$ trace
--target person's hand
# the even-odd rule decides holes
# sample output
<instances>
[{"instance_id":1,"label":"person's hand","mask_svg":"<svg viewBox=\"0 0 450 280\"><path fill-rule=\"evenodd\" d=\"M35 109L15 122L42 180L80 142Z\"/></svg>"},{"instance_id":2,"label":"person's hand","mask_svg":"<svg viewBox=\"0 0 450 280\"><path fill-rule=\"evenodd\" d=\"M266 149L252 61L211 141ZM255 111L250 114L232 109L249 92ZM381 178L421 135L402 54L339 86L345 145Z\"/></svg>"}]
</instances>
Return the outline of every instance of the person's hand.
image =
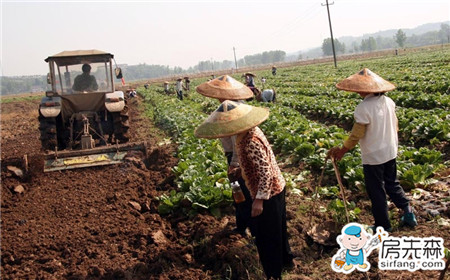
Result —
<instances>
[{"instance_id":1,"label":"person's hand","mask_svg":"<svg viewBox=\"0 0 450 280\"><path fill-rule=\"evenodd\" d=\"M252 206L251 217L255 217L261 215L263 211L263 200L261 199L255 199L252 204Z\"/></svg>"},{"instance_id":2,"label":"person's hand","mask_svg":"<svg viewBox=\"0 0 450 280\"><path fill-rule=\"evenodd\" d=\"M229 166L227 174L230 181L231 182L233 182L241 178L242 176L240 167Z\"/></svg>"},{"instance_id":3,"label":"person's hand","mask_svg":"<svg viewBox=\"0 0 450 280\"><path fill-rule=\"evenodd\" d=\"M337 160L337 161L341 160L344 155L348 150L346 147L337 147L337 146L332 148L328 151L327 156L328 156Z\"/></svg>"}]
</instances>

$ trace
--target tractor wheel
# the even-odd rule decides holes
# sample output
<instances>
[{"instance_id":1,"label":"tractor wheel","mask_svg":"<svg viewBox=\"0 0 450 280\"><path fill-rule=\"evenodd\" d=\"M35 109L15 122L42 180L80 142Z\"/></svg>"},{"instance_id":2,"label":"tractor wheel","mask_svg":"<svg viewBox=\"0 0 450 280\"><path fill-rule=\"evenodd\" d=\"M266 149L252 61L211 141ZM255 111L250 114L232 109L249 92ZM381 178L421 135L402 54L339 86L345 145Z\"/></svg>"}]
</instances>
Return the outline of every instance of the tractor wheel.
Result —
<instances>
[{"instance_id":1,"label":"tractor wheel","mask_svg":"<svg viewBox=\"0 0 450 280\"><path fill-rule=\"evenodd\" d=\"M42 148L45 150L54 150L58 143L57 138L57 129L56 118L47 118L39 114L39 119L38 117L39 123L40 137Z\"/></svg>"},{"instance_id":2,"label":"tractor wheel","mask_svg":"<svg viewBox=\"0 0 450 280\"><path fill-rule=\"evenodd\" d=\"M124 108L121 112L112 113L114 125L114 136L116 140L120 143L125 143L129 141L129 137L128 133L129 127L129 120L128 107L126 104Z\"/></svg>"}]
</instances>

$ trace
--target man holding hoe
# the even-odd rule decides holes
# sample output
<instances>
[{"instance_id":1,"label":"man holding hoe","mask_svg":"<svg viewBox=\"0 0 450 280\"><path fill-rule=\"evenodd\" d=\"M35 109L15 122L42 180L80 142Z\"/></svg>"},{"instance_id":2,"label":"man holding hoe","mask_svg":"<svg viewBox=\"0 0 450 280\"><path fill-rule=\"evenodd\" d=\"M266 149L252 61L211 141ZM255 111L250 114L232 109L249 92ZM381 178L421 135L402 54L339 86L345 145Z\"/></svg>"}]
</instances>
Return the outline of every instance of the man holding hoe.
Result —
<instances>
[{"instance_id":1,"label":"man holding hoe","mask_svg":"<svg viewBox=\"0 0 450 280\"><path fill-rule=\"evenodd\" d=\"M372 211L375 221L375 225L371 227L373 231L379 226L383 227L388 232L392 230L389 220L386 193L398 208L403 210L404 214L401 219L402 223L412 227L417 226L417 221L406 195L397 178L396 162L398 147L398 122L395 111L395 102L384 94L389 91L394 90L395 86L368 69L365 68L335 85L339 89L357 93L364 99L356 108L354 113L355 123L349 136L344 142L342 147L333 147L327 154L339 161L344 154L360 143L361 154L365 180L366 190L372 204Z\"/></svg>"}]
</instances>

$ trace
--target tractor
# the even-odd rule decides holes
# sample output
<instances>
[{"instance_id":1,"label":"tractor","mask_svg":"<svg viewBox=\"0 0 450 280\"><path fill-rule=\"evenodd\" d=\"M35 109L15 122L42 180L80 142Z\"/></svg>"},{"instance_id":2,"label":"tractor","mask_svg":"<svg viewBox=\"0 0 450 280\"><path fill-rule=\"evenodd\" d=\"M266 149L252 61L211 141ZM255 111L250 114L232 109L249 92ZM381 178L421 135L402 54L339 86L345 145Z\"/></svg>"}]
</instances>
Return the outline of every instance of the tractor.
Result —
<instances>
[{"instance_id":1,"label":"tractor","mask_svg":"<svg viewBox=\"0 0 450 280\"><path fill-rule=\"evenodd\" d=\"M120 162L128 150L146 150L145 143L129 143L129 109L123 91L115 91L114 78L122 79L122 70L117 67L113 69L114 54L96 50L78 50L76 51L64 51L44 59L49 65L49 72L47 76L49 87L39 105L39 125L41 145L46 154L46 159L44 171L51 171L99 165L113 164Z\"/></svg>"}]
</instances>

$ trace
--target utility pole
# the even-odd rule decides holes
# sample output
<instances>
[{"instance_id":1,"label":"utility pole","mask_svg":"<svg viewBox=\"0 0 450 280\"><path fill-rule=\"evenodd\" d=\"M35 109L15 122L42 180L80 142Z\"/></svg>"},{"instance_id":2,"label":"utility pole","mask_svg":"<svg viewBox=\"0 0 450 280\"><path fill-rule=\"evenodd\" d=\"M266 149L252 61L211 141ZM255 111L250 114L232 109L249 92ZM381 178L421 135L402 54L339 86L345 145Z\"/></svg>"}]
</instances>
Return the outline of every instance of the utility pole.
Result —
<instances>
[{"instance_id":1,"label":"utility pole","mask_svg":"<svg viewBox=\"0 0 450 280\"><path fill-rule=\"evenodd\" d=\"M237 62L236 58L235 47L233 47L234 57L235 62L235 66L236 70L238 69Z\"/></svg>"},{"instance_id":2,"label":"utility pole","mask_svg":"<svg viewBox=\"0 0 450 280\"><path fill-rule=\"evenodd\" d=\"M328 15L330 31L331 35L331 40L333 53L334 61L335 68L337 68L337 65L336 56L334 42L332 28L330 15L329 6L334 4L334 2L330 4L328 2L328 0L326 0L326 4L320 4L323 6L327 6Z\"/></svg>"}]
</instances>

